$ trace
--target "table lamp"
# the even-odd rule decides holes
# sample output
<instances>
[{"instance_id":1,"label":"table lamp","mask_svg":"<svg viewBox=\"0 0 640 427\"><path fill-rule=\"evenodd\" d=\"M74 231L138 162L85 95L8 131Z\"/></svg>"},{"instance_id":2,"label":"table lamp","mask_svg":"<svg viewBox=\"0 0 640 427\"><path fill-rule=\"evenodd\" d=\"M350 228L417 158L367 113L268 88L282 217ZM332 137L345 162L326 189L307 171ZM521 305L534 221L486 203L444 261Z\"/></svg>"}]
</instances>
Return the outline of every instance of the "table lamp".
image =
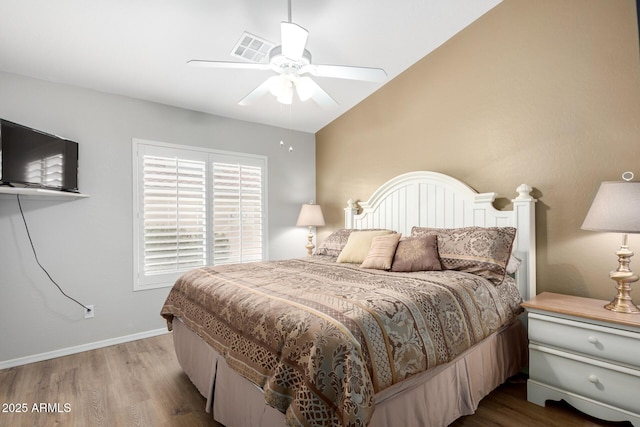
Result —
<instances>
[{"instance_id":1,"label":"table lamp","mask_svg":"<svg viewBox=\"0 0 640 427\"><path fill-rule=\"evenodd\" d=\"M324 226L325 223L322 212L321 207L310 202L309 204L303 204L300 211L296 226L304 226L309 227L308 242L305 246L309 256L312 255L313 249L314 249L312 227Z\"/></svg>"},{"instance_id":2,"label":"table lamp","mask_svg":"<svg viewBox=\"0 0 640 427\"><path fill-rule=\"evenodd\" d=\"M617 295L609 304L605 305L606 309L621 313L640 313L640 309L632 300L630 294L631 288L630 284L639 280L639 276L631 271L629 267L631 257L633 253L628 246L628 233L640 233L640 182L632 181L634 173L626 172L622 176L625 181L602 182L583 223L582 229L598 231L623 233L622 247L616 252L619 264L617 270L610 272L610 278L616 282Z\"/></svg>"}]
</instances>

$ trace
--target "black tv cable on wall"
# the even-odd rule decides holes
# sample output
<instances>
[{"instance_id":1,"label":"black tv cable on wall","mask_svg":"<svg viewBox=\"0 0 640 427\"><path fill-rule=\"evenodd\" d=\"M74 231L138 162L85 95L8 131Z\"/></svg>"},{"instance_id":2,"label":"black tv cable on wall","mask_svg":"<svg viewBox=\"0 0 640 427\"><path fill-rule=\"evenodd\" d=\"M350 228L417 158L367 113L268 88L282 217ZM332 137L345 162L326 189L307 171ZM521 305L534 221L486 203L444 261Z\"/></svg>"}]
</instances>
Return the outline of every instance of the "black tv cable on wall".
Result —
<instances>
[{"instance_id":1,"label":"black tv cable on wall","mask_svg":"<svg viewBox=\"0 0 640 427\"><path fill-rule=\"evenodd\" d=\"M30 244L37 264L47 276L49 279L58 289L65 297L79 305L84 308L87 312L91 312L91 308L86 306L74 298L66 294L61 287L51 276L48 272L42 265L39 260L30 234L26 219L22 208L20 198L20 194L16 195L21 216L27 233L28 239Z\"/></svg>"}]
</instances>

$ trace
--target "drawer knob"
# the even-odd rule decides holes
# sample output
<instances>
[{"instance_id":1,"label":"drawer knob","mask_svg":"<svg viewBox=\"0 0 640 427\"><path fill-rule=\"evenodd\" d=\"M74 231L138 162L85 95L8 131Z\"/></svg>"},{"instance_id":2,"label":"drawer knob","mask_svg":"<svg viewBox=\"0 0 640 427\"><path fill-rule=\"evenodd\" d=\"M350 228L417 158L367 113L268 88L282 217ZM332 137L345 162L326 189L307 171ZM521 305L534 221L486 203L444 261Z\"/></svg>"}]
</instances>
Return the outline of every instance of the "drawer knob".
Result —
<instances>
[{"instance_id":1,"label":"drawer knob","mask_svg":"<svg viewBox=\"0 0 640 427\"><path fill-rule=\"evenodd\" d=\"M594 336L589 336L588 339L589 342L593 344L597 344L598 342L598 338Z\"/></svg>"},{"instance_id":2,"label":"drawer knob","mask_svg":"<svg viewBox=\"0 0 640 427\"><path fill-rule=\"evenodd\" d=\"M592 374L588 376L588 379L590 382L595 384L599 382L599 380L597 376L593 374Z\"/></svg>"}]
</instances>

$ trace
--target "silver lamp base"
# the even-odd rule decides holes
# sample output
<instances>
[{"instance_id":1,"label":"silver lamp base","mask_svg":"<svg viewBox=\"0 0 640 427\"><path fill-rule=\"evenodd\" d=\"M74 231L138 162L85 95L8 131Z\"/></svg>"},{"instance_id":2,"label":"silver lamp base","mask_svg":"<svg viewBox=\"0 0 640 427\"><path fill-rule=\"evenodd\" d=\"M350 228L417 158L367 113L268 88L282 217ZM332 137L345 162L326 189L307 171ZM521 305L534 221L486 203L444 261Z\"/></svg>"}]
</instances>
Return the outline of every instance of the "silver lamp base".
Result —
<instances>
[{"instance_id":1,"label":"silver lamp base","mask_svg":"<svg viewBox=\"0 0 640 427\"><path fill-rule=\"evenodd\" d=\"M640 309L632 300L630 295L631 289L630 284L639 280L639 276L631 271L629 267L630 259L634 254L627 245L627 235L625 234L623 239L623 243L616 255L618 255L619 266L617 270L610 272L610 278L616 282L617 296L609 303L603 307L614 312L632 314L640 314Z\"/></svg>"}]
</instances>

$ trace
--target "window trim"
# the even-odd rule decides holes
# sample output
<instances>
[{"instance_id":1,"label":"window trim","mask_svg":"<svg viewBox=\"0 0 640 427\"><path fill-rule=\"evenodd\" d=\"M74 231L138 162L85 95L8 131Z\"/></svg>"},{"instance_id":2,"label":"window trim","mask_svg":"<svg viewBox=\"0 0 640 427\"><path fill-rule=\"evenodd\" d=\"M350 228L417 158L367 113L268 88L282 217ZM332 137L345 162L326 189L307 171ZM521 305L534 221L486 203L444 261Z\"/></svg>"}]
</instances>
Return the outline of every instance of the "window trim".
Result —
<instances>
[{"instance_id":1,"label":"window trim","mask_svg":"<svg viewBox=\"0 0 640 427\"><path fill-rule=\"evenodd\" d=\"M133 254L133 290L137 291L161 288L172 286L178 278L184 271L154 275L153 277L144 275L144 228L141 223L141 216L143 212L142 188L141 181L143 171L139 154L146 146L155 151L169 150L173 152L177 150L186 151L188 158L204 158L207 166L205 177L207 183L206 190L207 241L208 263L213 263L213 250L211 246L214 232L213 227L212 196L213 192L211 162L211 156L216 156L246 159L249 164L262 163L263 213L263 229L262 256L264 260L268 259L268 160L267 156L212 149L194 146L161 142L136 138L132 138L132 184Z\"/></svg>"}]
</instances>

